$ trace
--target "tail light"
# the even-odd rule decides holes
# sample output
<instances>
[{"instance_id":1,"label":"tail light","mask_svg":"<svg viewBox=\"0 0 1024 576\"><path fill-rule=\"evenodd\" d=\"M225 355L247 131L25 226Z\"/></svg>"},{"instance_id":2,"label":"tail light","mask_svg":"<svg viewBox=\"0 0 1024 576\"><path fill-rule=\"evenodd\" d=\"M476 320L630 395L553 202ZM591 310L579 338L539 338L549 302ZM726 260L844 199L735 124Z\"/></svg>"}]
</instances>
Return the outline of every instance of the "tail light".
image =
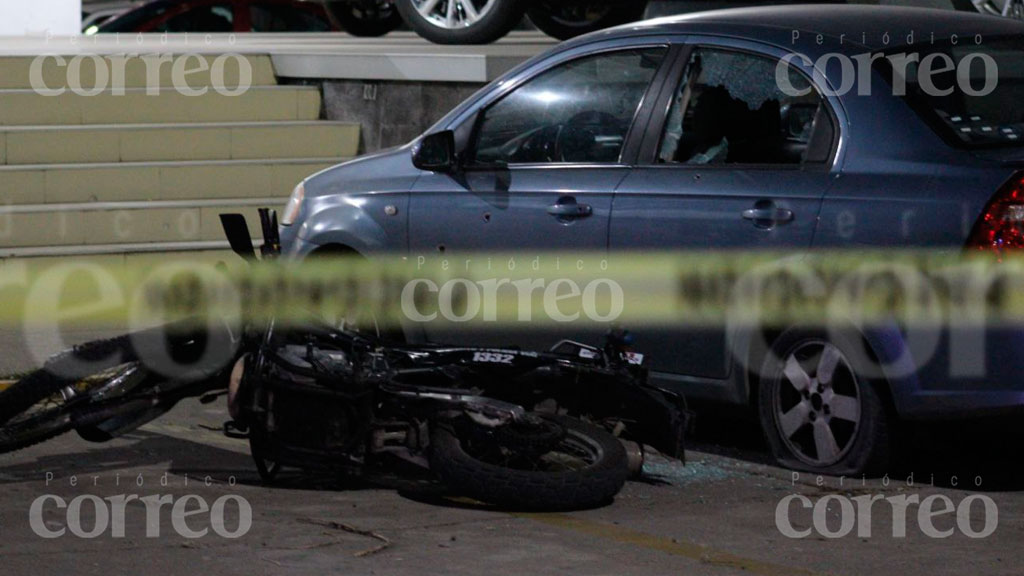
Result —
<instances>
[{"instance_id":1,"label":"tail light","mask_svg":"<svg viewBox=\"0 0 1024 576\"><path fill-rule=\"evenodd\" d=\"M967 244L968 249L974 251L984 251L1000 255L1007 251L1024 250L1024 173L1017 173L1003 186L989 202L980 218L975 225Z\"/></svg>"}]
</instances>

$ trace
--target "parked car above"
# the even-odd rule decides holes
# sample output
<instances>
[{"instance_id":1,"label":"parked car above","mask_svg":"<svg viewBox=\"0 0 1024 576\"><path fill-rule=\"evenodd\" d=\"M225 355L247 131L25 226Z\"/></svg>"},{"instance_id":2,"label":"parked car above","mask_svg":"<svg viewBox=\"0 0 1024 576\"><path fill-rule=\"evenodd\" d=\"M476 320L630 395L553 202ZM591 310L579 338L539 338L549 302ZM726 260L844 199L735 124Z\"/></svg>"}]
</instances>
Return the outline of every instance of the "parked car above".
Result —
<instances>
[{"instance_id":1,"label":"parked car above","mask_svg":"<svg viewBox=\"0 0 1024 576\"><path fill-rule=\"evenodd\" d=\"M138 7L144 3L142 0L102 0L104 1L83 3L82 10L82 28L83 34L89 35L97 32L100 25L114 17Z\"/></svg>"},{"instance_id":2,"label":"parked car above","mask_svg":"<svg viewBox=\"0 0 1024 576\"><path fill-rule=\"evenodd\" d=\"M108 20L97 28L96 33L133 33L140 32L163 33L299 32L327 32L339 30L339 26L330 18L321 3L302 0L155 0Z\"/></svg>"},{"instance_id":3,"label":"parked car above","mask_svg":"<svg viewBox=\"0 0 1024 576\"><path fill-rule=\"evenodd\" d=\"M632 1L610 0L204 0L155 0L112 19L109 10L90 17L85 33L124 32L308 32L344 31L355 36L370 37L383 36L405 25L430 41L443 44L483 44L496 41L527 21L548 35L565 40L584 34L639 20L645 16L686 13L740 6L808 3L813 0L646 0ZM948 0L948 9L986 12L1020 17L1024 11L1012 12L1013 0ZM944 0L901 0L901 4L943 4ZM841 4L847 0L832 0Z\"/></svg>"},{"instance_id":4,"label":"parked car above","mask_svg":"<svg viewBox=\"0 0 1024 576\"><path fill-rule=\"evenodd\" d=\"M639 20L646 14L651 17L746 6L809 4L815 0L338 0L339 4L347 1L353 5L373 4L379 6L390 3L397 8L410 28L431 41L444 44L480 44L496 41L518 26L525 14L535 27L549 35L564 40L595 31ZM899 5L943 8L954 10L999 12L995 7L1009 6L1018 0L898 0ZM871 3L870 0L829 0L823 3ZM1003 15L1024 15L1024 11L1009 12L1007 7Z\"/></svg>"},{"instance_id":5,"label":"parked car above","mask_svg":"<svg viewBox=\"0 0 1024 576\"><path fill-rule=\"evenodd\" d=\"M410 145L343 164L312 176L297 187L284 214L282 239L286 253L296 260L320 253L358 253L368 258L438 256L517 250L603 252L850 249L920 247L946 251L1023 249L1024 179L1024 24L1014 20L959 12L872 6L795 6L728 10L652 21L570 41L514 70L462 104ZM896 419L957 417L1024 408L1024 329L992 329L970 340L981 373L961 371L964 358L951 335L934 327L934 347L926 356L896 324L871 330L843 325L836 330L632 326L639 347L652 361L652 380L691 396L757 407L767 439L780 463L821 473L852 474L883 469ZM885 58L860 81L871 80L874 89L835 91L849 66L815 66L816 61L895 51L954 61L927 84L910 74L903 95L886 81ZM484 341L464 326L440 321L417 323L406 335L443 342ZM963 63L986 58L998 63L999 83L983 96L971 97L957 80L978 78ZM548 336L502 328L491 343L530 346ZM885 38L906 38L915 30L917 44L893 46ZM983 37L982 44L957 44L957 38ZM805 40L794 45L794 30Z\"/></svg>"}]
</instances>

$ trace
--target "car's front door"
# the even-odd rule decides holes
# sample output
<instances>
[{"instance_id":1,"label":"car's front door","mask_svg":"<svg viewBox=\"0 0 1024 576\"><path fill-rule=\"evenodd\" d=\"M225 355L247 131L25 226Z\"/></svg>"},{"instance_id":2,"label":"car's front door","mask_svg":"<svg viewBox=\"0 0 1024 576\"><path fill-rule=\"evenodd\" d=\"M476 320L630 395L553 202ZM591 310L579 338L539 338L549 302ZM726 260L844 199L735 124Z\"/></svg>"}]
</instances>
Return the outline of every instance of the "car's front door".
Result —
<instances>
[{"instance_id":1,"label":"car's front door","mask_svg":"<svg viewBox=\"0 0 1024 576\"><path fill-rule=\"evenodd\" d=\"M811 243L823 197L830 182L836 121L829 105L803 73L780 63L779 59L735 47L698 44L682 59L674 89L662 95L663 119L653 118L638 165L616 191L610 227L611 250L694 250L704 252L733 249L760 250L807 248ZM700 379L726 379L732 365L727 332L724 327L639 330L638 344L653 360L653 370L670 379L669 374L684 375L692 386Z\"/></svg>"},{"instance_id":2,"label":"car's front door","mask_svg":"<svg viewBox=\"0 0 1024 576\"><path fill-rule=\"evenodd\" d=\"M572 59L536 75L477 114L468 147L462 154L462 167L456 174L427 174L420 178L411 193L409 234L411 258L435 259L443 257L459 265L459 259L478 252L517 252L531 259L556 251L583 254L603 254L607 250L609 221L614 191L630 170L623 160L623 153L642 104L669 49L664 46L634 46ZM460 326L437 321L425 327L430 339L455 343L471 339L479 343L483 337ZM507 331L501 338L511 341Z\"/></svg>"}]
</instances>

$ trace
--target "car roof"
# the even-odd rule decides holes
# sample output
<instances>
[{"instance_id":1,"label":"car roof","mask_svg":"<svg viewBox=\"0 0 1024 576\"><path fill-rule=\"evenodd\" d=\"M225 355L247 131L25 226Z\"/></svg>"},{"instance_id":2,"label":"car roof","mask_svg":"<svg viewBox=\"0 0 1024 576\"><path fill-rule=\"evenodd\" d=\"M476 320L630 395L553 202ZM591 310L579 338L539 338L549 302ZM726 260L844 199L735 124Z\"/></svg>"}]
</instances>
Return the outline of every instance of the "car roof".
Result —
<instances>
[{"instance_id":1,"label":"car roof","mask_svg":"<svg viewBox=\"0 0 1024 576\"><path fill-rule=\"evenodd\" d=\"M867 50L882 50L900 45L928 43L934 34L935 42L947 41L955 34L961 39L972 39L977 35L988 37L1024 34L1024 22L1009 18L962 11L899 6L858 5L819 5L764 6L707 11L647 20L612 29L605 36L628 36L658 34L682 34L695 33L734 36L755 39L785 47L794 45L793 34L799 32L801 44L816 44L816 35L821 34L828 51L851 52ZM912 43L906 41L910 32L914 33Z\"/></svg>"}]
</instances>

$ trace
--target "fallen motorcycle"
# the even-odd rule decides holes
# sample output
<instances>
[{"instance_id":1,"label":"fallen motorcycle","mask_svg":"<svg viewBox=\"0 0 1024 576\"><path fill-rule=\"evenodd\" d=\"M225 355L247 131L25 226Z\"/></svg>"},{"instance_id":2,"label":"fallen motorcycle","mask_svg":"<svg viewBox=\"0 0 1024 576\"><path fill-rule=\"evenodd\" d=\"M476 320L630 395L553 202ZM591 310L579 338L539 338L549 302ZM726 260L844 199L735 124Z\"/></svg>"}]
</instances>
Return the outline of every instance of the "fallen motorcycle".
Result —
<instances>
[{"instance_id":1,"label":"fallen motorcycle","mask_svg":"<svg viewBox=\"0 0 1024 576\"><path fill-rule=\"evenodd\" d=\"M84 345L60 355L0 394L0 452L20 449L73 429L86 440L105 441L127 433L165 413L183 398L200 397L206 402L227 393L232 421L224 425L227 436L248 438L258 472L265 481L273 481L283 466L370 478L410 467L433 474L455 492L500 506L547 510L589 507L609 501L642 464L644 443L681 459L687 418L682 399L648 385L641 356L630 351L628 334L614 330L600 349L564 339L548 352L386 343L376 336L312 321L299 328L276 326L274 320L239 331L164 327ZM241 215L225 215L221 218L234 250L249 260L256 255ZM260 211L265 242L260 251L265 259L278 254L276 217L270 211Z\"/></svg>"}]
</instances>

